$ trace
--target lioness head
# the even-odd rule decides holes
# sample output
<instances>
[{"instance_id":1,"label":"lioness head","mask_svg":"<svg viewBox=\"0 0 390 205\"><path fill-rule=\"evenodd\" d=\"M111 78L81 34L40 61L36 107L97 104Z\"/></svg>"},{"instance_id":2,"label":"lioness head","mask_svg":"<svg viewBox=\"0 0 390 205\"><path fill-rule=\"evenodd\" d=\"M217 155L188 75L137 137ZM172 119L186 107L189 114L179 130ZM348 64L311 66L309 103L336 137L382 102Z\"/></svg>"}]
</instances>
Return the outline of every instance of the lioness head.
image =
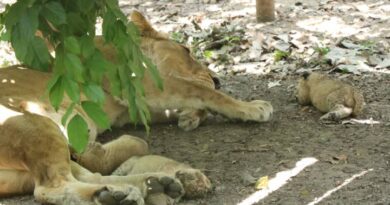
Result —
<instances>
[{"instance_id":1,"label":"lioness head","mask_svg":"<svg viewBox=\"0 0 390 205\"><path fill-rule=\"evenodd\" d=\"M166 34L161 33L155 30L141 13L137 11L133 11L131 15L131 20L139 29L142 39L141 48L146 55L153 60L162 75L166 74L184 76L194 76L194 80L200 81L200 83L209 85L210 87L219 88L219 81L214 72L213 72L193 58L190 52L190 49L176 42L169 39Z\"/></svg>"}]
</instances>

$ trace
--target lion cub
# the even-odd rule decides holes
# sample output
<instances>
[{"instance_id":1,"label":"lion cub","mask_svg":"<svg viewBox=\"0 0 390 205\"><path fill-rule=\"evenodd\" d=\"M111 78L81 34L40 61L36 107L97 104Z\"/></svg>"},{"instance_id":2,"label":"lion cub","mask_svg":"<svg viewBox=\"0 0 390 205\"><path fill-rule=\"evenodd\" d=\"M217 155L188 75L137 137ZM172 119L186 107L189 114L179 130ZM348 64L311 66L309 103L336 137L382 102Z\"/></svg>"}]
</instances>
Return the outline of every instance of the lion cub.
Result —
<instances>
[{"instance_id":1,"label":"lion cub","mask_svg":"<svg viewBox=\"0 0 390 205\"><path fill-rule=\"evenodd\" d=\"M202 197L206 194L211 191L212 186L210 181L199 169L195 169L188 165L168 158L156 155L147 155L143 156L136 156L132 157L126 161L111 174L114 175L121 175L119 176L129 175L142 174L150 172L159 172L167 174L175 177L180 180L182 184L185 191L184 197L189 198L193 198Z\"/></svg>"},{"instance_id":2,"label":"lion cub","mask_svg":"<svg viewBox=\"0 0 390 205\"><path fill-rule=\"evenodd\" d=\"M364 100L363 96L360 91L353 87L338 80L330 79L327 75L316 73L305 73L299 81L297 88L297 93L296 97L300 105L307 105L311 104L319 110L325 114L319 120L330 121L328 120L334 121L342 119L352 115L356 116L361 112L364 106Z\"/></svg>"}]
</instances>

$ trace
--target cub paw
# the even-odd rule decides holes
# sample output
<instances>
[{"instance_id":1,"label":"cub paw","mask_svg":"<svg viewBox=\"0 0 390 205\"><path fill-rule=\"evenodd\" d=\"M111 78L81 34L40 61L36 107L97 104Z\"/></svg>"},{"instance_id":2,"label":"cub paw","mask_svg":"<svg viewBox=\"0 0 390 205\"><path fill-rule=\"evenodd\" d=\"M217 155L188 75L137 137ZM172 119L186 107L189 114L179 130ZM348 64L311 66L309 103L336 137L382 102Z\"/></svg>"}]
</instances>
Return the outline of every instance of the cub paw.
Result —
<instances>
[{"instance_id":1,"label":"cub paw","mask_svg":"<svg viewBox=\"0 0 390 205\"><path fill-rule=\"evenodd\" d=\"M137 188L133 187L121 188L117 187L107 186L100 190L99 190L94 194L95 202L100 205L144 205L144 201L143 197L141 193Z\"/></svg>"},{"instance_id":2,"label":"cub paw","mask_svg":"<svg viewBox=\"0 0 390 205\"><path fill-rule=\"evenodd\" d=\"M273 109L273 108L270 102L266 101L258 100L253 100L255 101L248 102L246 103L241 111L243 115L242 118L245 121L250 121L263 122L268 121L272 117Z\"/></svg>"},{"instance_id":3,"label":"cub paw","mask_svg":"<svg viewBox=\"0 0 390 205\"><path fill-rule=\"evenodd\" d=\"M199 170L195 169L183 169L176 172L175 176L180 180L183 185L185 193L184 197L189 198L194 198L203 197L208 193L211 191L212 187L210 180Z\"/></svg>"},{"instance_id":4,"label":"cub paw","mask_svg":"<svg viewBox=\"0 0 390 205\"><path fill-rule=\"evenodd\" d=\"M148 194L160 193L164 193L170 197L174 199L176 198L180 198L184 194L184 190L182 184L176 179L166 176L160 177L156 177L152 176L154 177L150 177L146 180L147 190Z\"/></svg>"},{"instance_id":5,"label":"cub paw","mask_svg":"<svg viewBox=\"0 0 390 205\"><path fill-rule=\"evenodd\" d=\"M330 113L327 113L324 115L320 117L320 121L323 122L329 122L336 121L340 120L337 114L333 112L328 112Z\"/></svg>"}]
</instances>

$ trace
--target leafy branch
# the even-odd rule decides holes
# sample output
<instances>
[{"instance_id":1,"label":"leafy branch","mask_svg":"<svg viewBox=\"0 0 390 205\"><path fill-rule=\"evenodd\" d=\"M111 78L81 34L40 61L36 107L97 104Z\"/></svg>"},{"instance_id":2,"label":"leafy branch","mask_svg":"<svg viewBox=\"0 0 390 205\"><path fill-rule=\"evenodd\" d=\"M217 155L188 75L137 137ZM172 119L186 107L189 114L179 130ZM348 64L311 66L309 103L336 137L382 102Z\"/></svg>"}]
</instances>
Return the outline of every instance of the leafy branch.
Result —
<instances>
[{"instance_id":1,"label":"leafy branch","mask_svg":"<svg viewBox=\"0 0 390 205\"><path fill-rule=\"evenodd\" d=\"M110 122L102 107L105 100L105 91L101 85L106 76L110 83L110 93L122 99L128 103L130 119L135 123L138 119L149 129L150 114L146 106L144 89L141 83L146 69L149 70L158 87L162 89L162 83L157 70L150 60L143 55L139 47L140 39L136 26L126 18L119 8L118 0L80 0L76 1L62 0L20 0L11 5L7 5L5 11L0 15L1 31L1 39L10 42L15 51L18 60L32 69L54 73L46 88L50 102L55 109L59 109L66 94L72 102L63 116L62 121L63 125L67 125L68 135L70 144L79 152L83 151L88 141L88 125L80 115L71 115L76 106L80 106L84 111L100 128L106 129L110 128ZM115 49L117 57L115 63L107 61L96 47L94 42L95 36L95 25L98 17L103 18L103 37L106 44L111 44ZM49 53L52 48L55 52L55 58Z\"/></svg>"}]
</instances>

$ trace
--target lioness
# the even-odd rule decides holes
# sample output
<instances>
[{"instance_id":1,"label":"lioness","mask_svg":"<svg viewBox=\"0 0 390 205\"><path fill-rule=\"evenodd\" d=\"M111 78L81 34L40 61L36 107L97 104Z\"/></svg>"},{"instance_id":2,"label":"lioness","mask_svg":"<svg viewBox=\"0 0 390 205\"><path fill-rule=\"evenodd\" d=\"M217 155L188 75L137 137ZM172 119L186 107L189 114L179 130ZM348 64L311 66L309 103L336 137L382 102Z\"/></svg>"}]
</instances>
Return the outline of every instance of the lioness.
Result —
<instances>
[{"instance_id":1,"label":"lioness","mask_svg":"<svg viewBox=\"0 0 390 205\"><path fill-rule=\"evenodd\" d=\"M36 200L43 203L60 204L101 204L105 205L122 204L143 205L145 197L151 194L165 194L172 198L179 198L185 193L180 181L176 178L164 173L155 173L135 174L124 176L104 176L91 172L83 167L93 163L80 161L79 164L70 160L70 153L61 122L61 117L70 103L69 99L64 99L57 113L50 105L44 91L51 74L36 71L20 66L12 66L0 70L0 195L8 195L34 192ZM248 102L237 100L215 89L215 84L209 70L192 58L189 52L185 47L166 38L155 30L151 26L139 12L132 12L131 19L139 28L142 40L141 47L144 53L153 60L159 70L160 74L164 81L164 92L155 87L147 70L143 82L148 107L152 112L154 121L167 120L158 118L166 109L178 109L184 111L178 115L179 125L188 130L197 127L207 111L221 114L229 118L262 122L269 119L273 110L269 102L259 100ZM101 169L94 171L110 173L124 161L134 155L144 155L132 149L133 138L126 136L119 138L130 143L121 143L122 149L111 148L116 152L106 152L109 156L97 160L103 165ZM110 95L109 83L104 83L105 97L103 108L109 117L111 125L116 126L129 122L126 104ZM86 118L89 130L89 139L93 144L98 133L103 132L77 106L73 114L78 113ZM105 45L100 38L95 41L107 59L115 61L115 50L109 45Z\"/></svg>"},{"instance_id":2,"label":"lioness","mask_svg":"<svg viewBox=\"0 0 390 205\"><path fill-rule=\"evenodd\" d=\"M362 111L364 104L364 99L362 94L356 89L351 86L344 83L338 80L334 80L323 74L315 73L305 73L299 81L297 88L297 98L298 102L302 105L306 105L311 104L315 107L322 112L327 113L320 117L320 120L326 121L331 120L339 120L347 117L351 115L358 115Z\"/></svg>"}]
</instances>

